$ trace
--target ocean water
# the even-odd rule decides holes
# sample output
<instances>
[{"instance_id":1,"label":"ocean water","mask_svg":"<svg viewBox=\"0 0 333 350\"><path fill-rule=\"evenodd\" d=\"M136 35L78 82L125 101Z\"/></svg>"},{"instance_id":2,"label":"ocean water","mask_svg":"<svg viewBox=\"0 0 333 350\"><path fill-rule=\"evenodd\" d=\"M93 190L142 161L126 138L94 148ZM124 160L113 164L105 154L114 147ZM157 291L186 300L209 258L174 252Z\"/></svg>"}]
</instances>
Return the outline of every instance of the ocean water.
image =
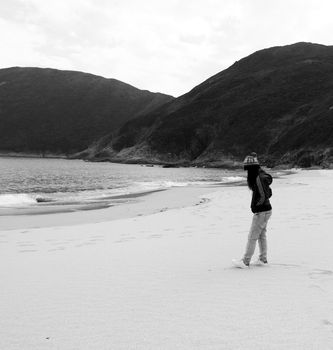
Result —
<instances>
[{"instance_id":1,"label":"ocean water","mask_svg":"<svg viewBox=\"0 0 333 350\"><path fill-rule=\"evenodd\" d=\"M2 157L0 161L0 215L6 215L4 209L17 209L61 206L73 209L85 209L111 206L147 192L161 190L177 186L213 185L244 181L244 173L235 171L228 171L219 169L197 168L163 168L159 166L149 166L108 163L95 163L78 160L27 158L10 158Z\"/></svg>"}]
</instances>

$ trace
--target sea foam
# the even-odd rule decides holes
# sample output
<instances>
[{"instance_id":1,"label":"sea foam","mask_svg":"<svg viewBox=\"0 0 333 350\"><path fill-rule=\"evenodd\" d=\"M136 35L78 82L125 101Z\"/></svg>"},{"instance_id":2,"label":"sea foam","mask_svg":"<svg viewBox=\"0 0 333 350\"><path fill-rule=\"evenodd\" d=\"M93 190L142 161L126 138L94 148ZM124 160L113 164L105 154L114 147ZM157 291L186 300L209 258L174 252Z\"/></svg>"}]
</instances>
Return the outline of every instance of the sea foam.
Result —
<instances>
[{"instance_id":1,"label":"sea foam","mask_svg":"<svg viewBox=\"0 0 333 350\"><path fill-rule=\"evenodd\" d=\"M0 196L0 207L17 207L35 205L37 202L36 196L32 196L27 194L3 194L1 195Z\"/></svg>"}]
</instances>

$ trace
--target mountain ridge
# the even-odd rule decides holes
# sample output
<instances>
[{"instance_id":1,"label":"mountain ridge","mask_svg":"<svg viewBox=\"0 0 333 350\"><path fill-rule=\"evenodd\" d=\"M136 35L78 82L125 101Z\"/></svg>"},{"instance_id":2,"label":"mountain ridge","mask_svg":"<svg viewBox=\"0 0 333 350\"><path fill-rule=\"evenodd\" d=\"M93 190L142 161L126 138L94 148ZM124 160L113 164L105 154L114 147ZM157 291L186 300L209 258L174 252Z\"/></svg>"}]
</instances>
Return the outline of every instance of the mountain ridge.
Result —
<instances>
[{"instance_id":1,"label":"mountain ridge","mask_svg":"<svg viewBox=\"0 0 333 350\"><path fill-rule=\"evenodd\" d=\"M137 88L118 80L76 71L63 71L50 68L18 67L0 69L0 153L17 153L63 155L73 158L82 158L93 161L108 161L138 163L153 163L175 165L238 167L247 153L256 151L263 163L269 166L310 166L333 167L333 46L301 42L294 44L263 49L239 60L226 69L214 75L178 98Z\"/></svg>"},{"instance_id":2,"label":"mountain ridge","mask_svg":"<svg viewBox=\"0 0 333 350\"><path fill-rule=\"evenodd\" d=\"M88 73L48 68L24 67L11 67L0 70L0 150L8 152L70 154L81 151L106 134L114 132L125 122L134 117L147 112L162 104L174 98L171 96L138 89L133 86L112 78L108 79Z\"/></svg>"},{"instance_id":3,"label":"mountain ridge","mask_svg":"<svg viewBox=\"0 0 333 350\"><path fill-rule=\"evenodd\" d=\"M278 46L258 51L236 62L225 70L218 73L197 86L187 93L143 116L134 119L124 124L116 135L108 140L104 139L102 147L97 144L93 152L86 154L89 159L135 162L161 162L208 166L240 164L244 155L255 150L267 165L274 166L283 164L291 166L307 166L318 165L326 167L333 165L333 46L308 43L297 43L292 45Z\"/></svg>"}]
</instances>

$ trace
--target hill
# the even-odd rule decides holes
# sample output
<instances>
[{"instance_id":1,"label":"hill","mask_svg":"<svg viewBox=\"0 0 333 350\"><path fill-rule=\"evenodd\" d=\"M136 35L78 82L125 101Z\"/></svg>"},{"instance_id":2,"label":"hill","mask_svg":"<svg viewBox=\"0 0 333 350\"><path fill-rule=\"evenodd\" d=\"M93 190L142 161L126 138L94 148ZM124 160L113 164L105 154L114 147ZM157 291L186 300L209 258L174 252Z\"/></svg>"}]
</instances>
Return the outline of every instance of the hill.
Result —
<instances>
[{"instance_id":1,"label":"hill","mask_svg":"<svg viewBox=\"0 0 333 350\"><path fill-rule=\"evenodd\" d=\"M116 136L104 138L89 156L94 159L110 159L116 161L139 162L144 161L216 166L238 164L248 152L256 151L264 162L268 165L286 164L290 166L298 165L307 167L313 165L330 166L333 162L333 47L308 43L298 43L291 45L264 49L236 62L230 67L207 80L186 94L144 115L130 121L122 126Z\"/></svg>"},{"instance_id":2,"label":"hill","mask_svg":"<svg viewBox=\"0 0 333 350\"><path fill-rule=\"evenodd\" d=\"M0 70L0 151L7 152L25 152L65 154L69 154L80 151L88 147L91 143L108 133L112 133L124 123L142 113L147 113L158 106L173 99L171 96L141 90L117 80L80 72L50 69L14 67Z\"/></svg>"}]
</instances>

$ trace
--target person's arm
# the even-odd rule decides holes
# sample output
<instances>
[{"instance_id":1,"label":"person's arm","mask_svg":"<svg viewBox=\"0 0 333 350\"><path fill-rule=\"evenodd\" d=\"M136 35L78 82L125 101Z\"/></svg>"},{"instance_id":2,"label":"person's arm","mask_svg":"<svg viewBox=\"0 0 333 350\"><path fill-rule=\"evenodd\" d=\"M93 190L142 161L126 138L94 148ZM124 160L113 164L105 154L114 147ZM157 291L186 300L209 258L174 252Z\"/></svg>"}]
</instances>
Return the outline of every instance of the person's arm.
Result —
<instances>
[{"instance_id":1,"label":"person's arm","mask_svg":"<svg viewBox=\"0 0 333 350\"><path fill-rule=\"evenodd\" d=\"M259 206L263 204L266 198L265 194L260 177L261 176L257 176L256 181L257 186L259 191L260 197L260 198L256 205Z\"/></svg>"}]
</instances>

